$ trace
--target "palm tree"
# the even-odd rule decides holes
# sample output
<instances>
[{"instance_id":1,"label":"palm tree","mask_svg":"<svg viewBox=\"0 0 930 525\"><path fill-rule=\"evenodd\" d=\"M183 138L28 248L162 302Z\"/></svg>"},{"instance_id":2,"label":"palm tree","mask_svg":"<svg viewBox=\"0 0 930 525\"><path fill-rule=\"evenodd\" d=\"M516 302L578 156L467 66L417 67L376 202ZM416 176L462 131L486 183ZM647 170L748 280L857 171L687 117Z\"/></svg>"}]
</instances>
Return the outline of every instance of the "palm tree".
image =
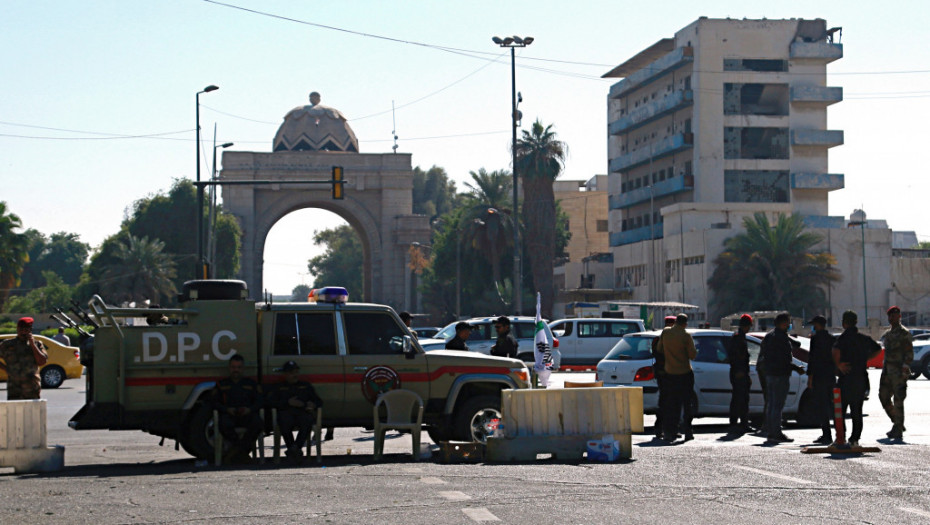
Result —
<instances>
[{"instance_id":1,"label":"palm tree","mask_svg":"<svg viewBox=\"0 0 930 525\"><path fill-rule=\"evenodd\" d=\"M553 183L562 171L567 150L567 145L557 139L551 125L545 126L537 119L530 131L522 130L522 137L516 144L516 170L523 178L523 217L526 228L524 239L525 252L529 260L535 288L541 295L541 312L544 317L551 318L554 299L553 262L555 256L556 228L556 213Z\"/></svg>"},{"instance_id":2,"label":"palm tree","mask_svg":"<svg viewBox=\"0 0 930 525\"><path fill-rule=\"evenodd\" d=\"M176 265L164 251L165 243L156 239L150 240L146 237L140 238L130 235L125 243L120 243L116 249L113 262L104 269L101 293L114 302L132 301L141 302L147 299L157 304L162 297L170 298L177 290L173 280L176 276Z\"/></svg>"},{"instance_id":3,"label":"palm tree","mask_svg":"<svg viewBox=\"0 0 930 525\"><path fill-rule=\"evenodd\" d=\"M471 171L470 173L473 183L465 182L465 186L471 190L470 198L474 200L475 204L500 210L511 210L512 175L505 170L496 170L488 173L485 168L480 168L477 172Z\"/></svg>"},{"instance_id":4,"label":"palm tree","mask_svg":"<svg viewBox=\"0 0 930 525\"><path fill-rule=\"evenodd\" d=\"M13 231L22 228L21 219L16 215L7 211L7 204L0 200L0 311L7 299L12 289L19 285L24 267L29 260L28 252L30 243L29 238L22 233L17 233Z\"/></svg>"},{"instance_id":5,"label":"palm tree","mask_svg":"<svg viewBox=\"0 0 930 525\"><path fill-rule=\"evenodd\" d=\"M715 269L708 283L714 294L712 302L717 314L724 315L741 311L768 310L783 310L796 313L821 311L828 305L824 287L839 281L839 273L835 268L836 258L828 252L813 253L813 248L823 240L819 234L804 231L803 219L798 215L779 214L776 222L773 226L766 215L760 212L744 219L743 224L746 231L724 241L725 250L714 260Z\"/></svg>"},{"instance_id":6,"label":"palm tree","mask_svg":"<svg viewBox=\"0 0 930 525\"><path fill-rule=\"evenodd\" d=\"M470 242L473 248L481 254L491 266L492 272L492 280L499 291L503 286L501 275L501 262L502 256L512 237L512 218L497 209L481 205L476 205L466 212L463 218L463 239Z\"/></svg>"}]
</instances>

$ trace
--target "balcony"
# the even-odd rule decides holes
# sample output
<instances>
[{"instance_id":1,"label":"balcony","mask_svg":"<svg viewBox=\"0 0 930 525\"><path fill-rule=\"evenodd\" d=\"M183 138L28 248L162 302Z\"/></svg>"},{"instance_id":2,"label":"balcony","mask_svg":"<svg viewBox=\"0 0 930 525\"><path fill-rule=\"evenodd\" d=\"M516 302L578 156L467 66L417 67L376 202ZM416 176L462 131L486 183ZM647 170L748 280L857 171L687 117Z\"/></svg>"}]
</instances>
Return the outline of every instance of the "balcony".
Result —
<instances>
[{"instance_id":1,"label":"balcony","mask_svg":"<svg viewBox=\"0 0 930 525\"><path fill-rule=\"evenodd\" d=\"M817 42L793 42L790 46L790 59L802 59L817 60L826 63L834 61L843 57L843 48L842 44L832 43L824 41Z\"/></svg>"},{"instance_id":2,"label":"balcony","mask_svg":"<svg viewBox=\"0 0 930 525\"><path fill-rule=\"evenodd\" d=\"M663 223L658 223L654 225L654 234L651 226L646 226L621 232L614 232L610 234L610 246L615 247L634 243L652 239L658 239L663 238Z\"/></svg>"},{"instance_id":3,"label":"balcony","mask_svg":"<svg viewBox=\"0 0 930 525\"><path fill-rule=\"evenodd\" d=\"M839 102L843 100L843 87L811 86L793 86L790 90L790 99L791 103L811 104L826 106Z\"/></svg>"},{"instance_id":4,"label":"balcony","mask_svg":"<svg viewBox=\"0 0 930 525\"><path fill-rule=\"evenodd\" d=\"M657 101L649 103L630 112L626 115L609 124L609 134L616 135L629 132L681 108L693 105L693 93L690 89L685 91L676 91L671 95Z\"/></svg>"},{"instance_id":5,"label":"balcony","mask_svg":"<svg viewBox=\"0 0 930 525\"><path fill-rule=\"evenodd\" d=\"M610 172L617 172L627 170L632 168L676 153L693 147L693 133L682 133L674 135L648 146L644 146L630 153L610 160L609 166Z\"/></svg>"},{"instance_id":6,"label":"balcony","mask_svg":"<svg viewBox=\"0 0 930 525\"><path fill-rule=\"evenodd\" d=\"M844 132L841 130L825 130L803 129L793 129L790 133L792 146L826 147L828 148L844 144Z\"/></svg>"},{"instance_id":7,"label":"balcony","mask_svg":"<svg viewBox=\"0 0 930 525\"><path fill-rule=\"evenodd\" d=\"M610 87L609 98L619 98L633 90L649 83L666 73L676 69L686 64L693 62L693 48L689 47L681 47L676 49L656 60L617 83Z\"/></svg>"},{"instance_id":8,"label":"balcony","mask_svg":"<svg viewBox=\"0 0 930 525\"><path fill-rule=\"evenodd\" d=\"M624 209L633 206L639 203L649 201L651 196L656 199L686 191L694 190L694 177L691 175L684 175L656 183L652 189L654 193L650 195L650 187L643 187L619 194L611 195L609 199L609 210Z\"/></svg>"},{"instance_id":9,"label":"balcony","mask_svg":"<svg viewBox=\"0 0 930 525\"><path fill-rule=\"evenodd\" d=\"M831 191L844 188L844 174L812 173L799 172L797 173L791 173L791 189L814 189Z\"/></svg>"}]
</instances>

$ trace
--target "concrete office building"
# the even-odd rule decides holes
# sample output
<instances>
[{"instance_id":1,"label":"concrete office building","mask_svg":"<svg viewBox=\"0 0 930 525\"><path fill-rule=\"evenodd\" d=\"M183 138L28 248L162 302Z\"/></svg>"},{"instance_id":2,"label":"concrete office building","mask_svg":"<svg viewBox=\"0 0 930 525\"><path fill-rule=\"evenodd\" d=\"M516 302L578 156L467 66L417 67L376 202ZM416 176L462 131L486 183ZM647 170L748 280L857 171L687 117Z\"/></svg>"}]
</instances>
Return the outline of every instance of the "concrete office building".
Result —
<instances>
[{"instance_id":1,"label":"concrete office building","mask_svg":"<svg viewBox=\"0 0 930 525\"><path fill-rule=\"evenodd\" d=\"M844 187L844 175L829 172L828 151L843 144L843 131L828 129L827 108L843 99L842 87L827 86L827 65L843 56L838 27L829 29L824 20L742 20L701 18L622 63L603 76L623 78L609 89L608 106L610 249L613 256L614 288L620 298L648 301L676 301L700 306L695 319L716 324L724 311L707 318L711 294L706 283L726 239L742 232L742 219L764 211L773 221L778 214L801 213L809 227L825 237L819 248L836 254L843 281L827 290L834 321L848 307L864 312L862 252L866 251L869 318L877 318L895 297L891 270L892 232L883 221L865 221L864 236L856 222L828 214L828 193Z\"/></svg>"}]
</instances>

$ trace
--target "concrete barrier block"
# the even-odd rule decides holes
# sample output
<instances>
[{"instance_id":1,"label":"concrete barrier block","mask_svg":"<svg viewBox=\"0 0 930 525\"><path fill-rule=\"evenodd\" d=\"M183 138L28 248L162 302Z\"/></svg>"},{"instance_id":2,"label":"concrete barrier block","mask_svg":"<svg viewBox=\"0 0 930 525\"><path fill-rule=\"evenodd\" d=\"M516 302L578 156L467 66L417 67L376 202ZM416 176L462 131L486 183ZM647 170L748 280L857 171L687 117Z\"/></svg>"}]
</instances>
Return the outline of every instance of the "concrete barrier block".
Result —
<instances>
[{"instance_id":1,"label":"concrete barrier block","mask_svg":"<svg viewBox=\"0 0 930 525\"><path fill-rule=\"evenodd\" d=\"M0 466L13 467L16 473L58 471L64 467L64 446L47 447L47 402L43 399L39 400L21 400L0 402Z\"/></svg>"},{"instance_id":2,"label":"concrete barrier block","mask_svg":"<svg viewBox=\"0 0 930 525\"><path fill-rule=\"evenodd\" d=\"M7 467L13 467L15 473L55 472L64 469L64 446L58 445L51 447L5 450L0 450L0 466Z\"/></svg>"}]
</instances>

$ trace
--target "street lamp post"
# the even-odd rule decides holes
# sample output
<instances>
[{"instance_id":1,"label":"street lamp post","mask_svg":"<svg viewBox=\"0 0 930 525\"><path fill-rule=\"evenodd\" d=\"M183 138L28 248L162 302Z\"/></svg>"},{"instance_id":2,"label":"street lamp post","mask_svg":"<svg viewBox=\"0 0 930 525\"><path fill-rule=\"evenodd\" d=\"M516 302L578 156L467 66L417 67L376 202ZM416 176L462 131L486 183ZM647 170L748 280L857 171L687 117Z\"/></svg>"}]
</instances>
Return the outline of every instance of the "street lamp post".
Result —
<instances>
[{"instance_id":1,"label":"street lamp post","mask_svg":"<svg viewBox=\"0 0 930 525\"><path fill-rule=\"evenodd\" d=\"M513 185L513 204L514 226L513 231L514 253L513 288L513 303L515 312L518 316L522 311L522 275L521 252L518 223L518 175L516 155L517 129L519 118L517 107L517 96L515 80L515 48L528 46L534 41L533 37L522 37L517 36L502 38L495 36L491 41L503 48L509 48L511 53L512 101L512 143Z\"/></svg>"},{"instance_id":2,"label":"street lamp post","mask_svg":"<svg viewBox=\"0 0 930 525\"><path fill-rule=\"evenodd\" d=\"M210 189L210 206L208 223L209 235L207 243L207 250L209 253L209 278L215 278L216 244L215 234L217 197L216 186L212 185ZM229 142L219 145L215 144L215 137L216 133L214 133L214 140L212 166L212 174L211 181L215 182L217 171L216 165L217 159L217 149L221 148L225 149L234 145L234 143Z\"/></svg>"},{"instance_id":3,"label":"street lamp post","mask_svg":"<svg viewBox=\"0 0 930 525\"><path fill-rule=\"evenodd\" d=\"M205 278L204 271L203 226L203 186L199 184L201 180L200 151L201 144L199 114L199 95L219 89L216 85L208 85L202 90L195 93L196 138L196 171L197 191L197 236L198 252L195 270L195 279Z\"/></svg>"},{"instance_id":4,"label":"street lamp post","mask_svg":"<svg viewBox=\"0 0 930 525\"><path fill-rule=\"evenodd\" d=\"M850 216L849 227L860 226L861 232L862 261L863 281L864 304L865 314L865 326L868 326L868 300L867 289L866 266L865 237L864 231L867 221L865 212L860 209L856 209Z\"/></svg>"}]
</instances>

